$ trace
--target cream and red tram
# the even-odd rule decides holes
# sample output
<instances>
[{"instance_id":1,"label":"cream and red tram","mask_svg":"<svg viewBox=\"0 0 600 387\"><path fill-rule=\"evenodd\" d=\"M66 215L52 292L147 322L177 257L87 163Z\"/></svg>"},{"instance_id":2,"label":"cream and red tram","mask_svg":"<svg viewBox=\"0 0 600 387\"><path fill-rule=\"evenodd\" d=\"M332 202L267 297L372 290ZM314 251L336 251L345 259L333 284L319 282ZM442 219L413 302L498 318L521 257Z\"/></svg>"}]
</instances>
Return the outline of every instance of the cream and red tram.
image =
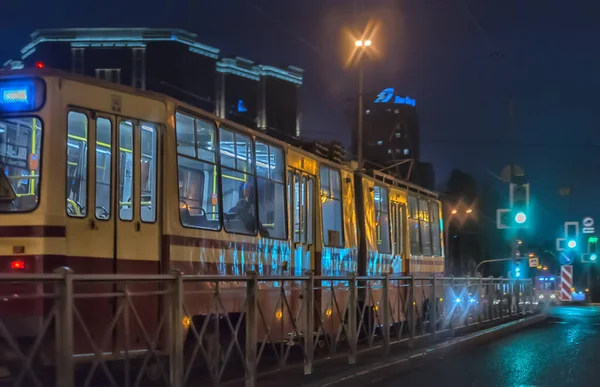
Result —
<instances>
[{"instance_id":1,"label":"cream and red tram","mask_svg":"<svg viewBox=\"0 0 600 387\"><path fill-rule=\"evenodd\" d=\"M159 274L179 270L185 274L244 275L251 271L264 275L295 276L312 270L316 275L442 274L443 270L440 203L432 193L382 175L369 176L228 121L162 95L51 70L0 71L0 209L0 256L4 273L49 273L65 265L79 274ZM24 307L0 306L0 316L16 337L36 336L45 307L34 300ZM102 336L115 305L109 300L87 304L79 299L79 308L92 335ZM149 326L159 313L158 298L148 297L135 300L136 307ZM201 297L186 299L186 310L194 324L209 312L209 302ZM268 289L273 283L264 282L259 301L267 311L276 306L279 289ZM243 301L234 291L223 299L224 308L233 315L239 314ZM289 280L290 308L300 309L300 289ZM131 332L130 343L143 343L140 330ZM89 351L84 340L76 340L78 353ZM110 351L120 346L119 337L101 350ZM281 335L271 334L272 341L288 338L291 327ZM103 285L88 284L85 291L104 291ZM138 285L138 290L148 289L155 285ZM322 299L322 309L331 303ZM237 287L235 282L223 286Z\"/></svg>"}]
</instances>

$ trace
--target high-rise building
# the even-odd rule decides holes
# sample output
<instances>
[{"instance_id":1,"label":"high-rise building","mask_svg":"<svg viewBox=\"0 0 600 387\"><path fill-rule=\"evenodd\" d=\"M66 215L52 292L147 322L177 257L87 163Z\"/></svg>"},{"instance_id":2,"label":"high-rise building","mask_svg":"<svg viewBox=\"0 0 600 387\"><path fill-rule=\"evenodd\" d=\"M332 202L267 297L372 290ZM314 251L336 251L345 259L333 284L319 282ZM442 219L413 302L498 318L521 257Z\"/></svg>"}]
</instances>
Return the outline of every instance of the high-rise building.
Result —
<instances>
[{"instance_id":1,"label":"high-rise building","mask_svg":"<svg viewBox=\"0 0 600 387\"><path fill-rule=\"evenodd\" d=\"M419 124L416 109L416 101L408 96L400 96L396 94L393 88L387 88L375 96L365 95L363 118L363 153L366 163L376 168L391 167L390 172L407 170L410 163L400 164L401 168L392 167L404 160L412 160L419 162ZM355 128L353 139L353 153L358 154L357 137L357 131Z\"/></svg>"},{"instance_id":2,"label":"high-rise building","mask_svg":"<svg viewBox=\"0 0 600 387\"><path fill-rule=\"evenodd\" d=\"M21 49L21 61L8 61L6 65L12 67L46 66L152 91L163 93L249 127L261 129L288 140L299 137L298 116L298 89L303 83L303 70L294 66L278 67L257 64L245 58L219 58L220 49L197 42L197 34L178 29L118 28L79 28L67 29L37 30L31 36L33 41Z\"/></svg>"}]
</instances>

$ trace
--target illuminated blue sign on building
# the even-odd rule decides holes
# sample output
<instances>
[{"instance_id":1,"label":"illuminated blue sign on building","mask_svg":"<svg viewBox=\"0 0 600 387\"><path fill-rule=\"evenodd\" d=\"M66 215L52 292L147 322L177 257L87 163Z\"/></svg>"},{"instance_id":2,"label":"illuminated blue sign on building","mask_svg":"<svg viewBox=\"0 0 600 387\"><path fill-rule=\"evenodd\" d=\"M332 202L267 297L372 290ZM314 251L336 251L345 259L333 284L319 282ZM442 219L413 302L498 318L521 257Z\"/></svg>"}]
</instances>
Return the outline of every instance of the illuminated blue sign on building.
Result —
<instances>
[{"instance_id":1,"label":"illuminated blue sign on building","mask_svg":"<svg viewBox=\"0 0 600 387\"><path fill-rule=\"evenodd\" d=\"M414 107L416 104L416 100L411 98L407 96L403 97L395 95L395 90L392 88L387 88L378 94L376 99L373 103L389 103L409 105Z\"/></svg>"}]
</instances>

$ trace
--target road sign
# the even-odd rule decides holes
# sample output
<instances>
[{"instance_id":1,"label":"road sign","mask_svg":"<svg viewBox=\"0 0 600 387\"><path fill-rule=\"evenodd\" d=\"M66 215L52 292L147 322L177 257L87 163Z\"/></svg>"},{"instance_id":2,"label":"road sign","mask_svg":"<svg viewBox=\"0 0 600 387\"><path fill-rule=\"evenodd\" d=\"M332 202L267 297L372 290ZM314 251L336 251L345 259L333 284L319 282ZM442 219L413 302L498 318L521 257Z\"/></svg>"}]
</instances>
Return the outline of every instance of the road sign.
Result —
<instances>
[{"instance_id":1,"label":"road sign","mask_svg":"<svg viewBox=\"0 0 600 387\"><path fill-rule=\"evenodd\" d=\"M572 301L572 295L573 273L573 265L562 265L561 268L561 295L560 297L561 301Z\"/></svg>"},{"instance_id":2,"label":"road sign","mask_svg":"<svg viewBox=\"0 0 600 387\"><path fill-rule=\"evenodd\" d=\"M536 267L539 265L539 258L537 257L531 257L533 258L529 258L529 267L535 268Z\"/></svg>"},{"instance_id":3,"label":"road sign","mask_svg":"<svg viewBox=\"0 0 600 387\"><path fill-rule=\"evenodd\" d=\"M582 223L583 227L582 228L582 233L585 234L591 234L595 233L595 229L594 225L595 223L593 218L588 216L588 217L583 218Z\"/></svg>"}]
</instances>

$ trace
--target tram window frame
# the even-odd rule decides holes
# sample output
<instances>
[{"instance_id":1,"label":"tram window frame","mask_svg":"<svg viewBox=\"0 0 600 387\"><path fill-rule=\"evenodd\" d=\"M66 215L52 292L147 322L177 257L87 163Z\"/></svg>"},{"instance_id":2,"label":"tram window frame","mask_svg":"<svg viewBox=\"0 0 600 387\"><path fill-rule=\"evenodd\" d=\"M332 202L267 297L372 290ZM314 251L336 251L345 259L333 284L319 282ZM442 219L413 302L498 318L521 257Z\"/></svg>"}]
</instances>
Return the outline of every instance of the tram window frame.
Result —
<instances>
[{"instance_id":1,"label":"tram window frame","mask_svg":"<svg viewBox=\"0 0 600 387\"><path fill-rule=\"evenodd\" d=\"M139 124L140 130L140 154L137 159L140 163L140 184L139 201L138 203L140 222L150 224L157 222L158 192L158 162L159 153L158 149L159 139L159 125L149 122L143 122ZM152 129L153 145L152 150L154 153L152 156L152 161L148 175L148 179L151 183L150 191L151 201L151 220L145 220L144 215L142 202L143 194L143 187L142 185L144 176L142 167L144 154L144 132L147 131L144 127Z\"/></svg>"},{"instance_id":2,"label":"tram window frame","mask_svg":"<svg viewBox=\"0 0 600 387\"><path fill-rule=\"evenodd\" d=\"M261 196L258 195L259 187L261 180L266 184L270 184L275 187L280 187L279 191L282 196L282 208L280 208L283 218L283 223L279 229L278 236L272 236L270 232L268 236L260 235L270 239L287 240L288 236L288 216L287 212L288 200L286 193L286 173L285 160L286 160L284 148L262 140L264 139L257 138L254 142L254 163L256 170L256 181L257 199L256 201L259 232L261 232L260 228L264 223L261 217ZM257 151L260 145L266 147L268 164L266 170L259 169ZM276 149L279 153L279 160L275 160L276 163L275 168L271 169L271 155L272 149ZM266 172L266 176L260 174L261 170ZM275 200L267 200L267 202L275 202ZM275 196L277 193L277 188L275 188ZM274 208L276 215L278 210Z\"/></svg>"},{"instance_id":3,"label":"tram window frame","mask_svg":"<svg viewBox=\"0 0 600 387\"><path fill-rule=\"evenodd\" d=\"M90 191L89 173L89 127L90 119L87 113L81 110L75 109L69 109L66 116L66 150L65 179L66 177L65 186L65 211L68 217L72 218L83 219L87 218L89 205L89 196ZM77 136L85 142L87 149L83 159L84 163L85 185L84 184L85 194L84 203L74 202L80 206L79 210L84 212L80 215L74 214L70 214L68 208L68 201L71 200L69 196L69 187L68 185L70 181L69 172L69 143L70 129L69 118L73 114L81 115L85 117L85 138Z\"/></svg>"},{"instance_id":4,"label":"tram window frame","mask_svg":"<svg viewBox=\"0 0 600 387\"><path fill-rule=\"evenodd\" d=\"M391 254L392 252L391 244L390 215L389 190L385 186L375 185L373 190L374 200L374 213L376 224L376 232L381 233L387 229L387 246L382 245L384 241L382 237L380 245L380 240L379 235L376 235L378 252L384 254ZM381 225L379 220L381 216L382 213L387 217L385 230ZM377 195L379 195L380 200L377 202Z\"/></svg>"},{"instance_id":5,"label":"tram window frame","mask_svg":"<svg viewBox=\"0 0 600 387\"><path fill-rule=\"evenodd\" d=\"M433 256L433 247L431 229L431 216L428 198L419 197L419 228L421 244L421 255L429 257Z\"/></svg>"},{"instance_id":6,"label":"tram window frame","mask_svg":"<svg viewBox=\"0 0 600 387\"><path fill-rule=\"evenodd\" d=\"M422 256L421 238L421 234L419 220L419 200L418 196L409 194L408 197L407 207L408 213L409 241L409 249L410 255L415 256ZM412 232L414 228L417 230L415 234L416 238L413 238Z\"/></svg>"},{"instance_id":7,"label":"tram window frame","mask_svg":"<svg viewBox=\"0 0 600 387\"><path fill-rule=\"evenodd\" d=\"M118 120L118 152L119 152L117 160L118 174L118 179L115 181L118 186L118 191L116 196L118 213L120 221L129 222L133 222L135 215L135 182L137 177L135 173L135 164L136 160L135 155L135 144L136 138L135 134L136 122L132 119L123 118ZM123 189L122 191L121 179L123 173L122 166L121 150L123 149L121 128L123 124L129 124L131 127L131 151L132 157L130 187L131 185L131 215L129 219L122 216L122 208L121 208Z\"/></svg>"},{"instance_id":8,"label":"tram window frame","mask_svg":"<svg viewBox=\"0 0 600 387\"><path fill-rule=\"evenodd\" d=\"M321 201L320 207L321 211L321 230L323 245L328 247L341 248L345 248L344 227L343 200L342 187L342 181L341 170L336 168L324 164L319 167L320 193L319 197ZM340 222L339 237L339 244L330 244L329 235L326 235L325 224L325 217L323 216L324 202L332 200L339 202L339 218ZM336 187L339 191L339 197L337 198L333 196L332 189L332 184L331 171L337 173L338 178ZM325 192L323 182L327 180L327 189ZM327 171L327 179L324 179L323 175L323 171ZM327 191L327 195L322 194ZM339 230L331 230L335 232Z\"/></svg>"},{"instance_id":9,"label":"tram window frame","mask_svg":"<svg viewBox=\"0 0 600 387\"><path fill-rule=\"evenodd\" d=\"M219 137L217 127L214 121L207 118L183 111L177 110L175 117L175 122L176 136L177 138L178 117L184 116L192 119L192 123L194 155L189 155L189 152L185 153L180 153L179 148L179 143L176 144L177 166L178 196L178 210L180 223L184 228L205 230L218 232L222 230L223 226L223 221L221 179L221 170L218 163L219 145ZM216 215L217 219L212 221L217 227L211 227L186 223L182 217L181 204L183 187L179 185L179 180L182 170L186 170L196 172L201 171L205 172L213 169L214 182L213 183L217 191L212 193L217 195L217 199L214 206L216 211L211 214ZM200 158L200 153L198 149L197 123L200 122L208 128L212 129L212 151L213 155L212 159ZM190 164L194 164L200 166L200 168L186 167L180 160L187 160ZM206 202L210 201L212 205L212 198L207 197ZM209 150L203 147L203 154ZM204 186L204 179L202 183Z\"/></svg>"},{"instance_id":10,"label":"tram window frame","mask_svg":"<svg viewBox=\"0 0 600 387\"><path fill-rule=\"evenodd\" d=\"M113 168L113 153L114 128L113 122L110 118L102 116L97 116L95 120L96 133L95 140L95 155L96 161L95 166L96 170L95 181L95 196L94 200L95 204L94 213L96 219L100 221L109 221L112 216L112 203L113 181L112 176ZM99 186L101 185L98 181L98 159L99 149L98 130L99 126L98 124L100 120L104 121L108 123L109 144L108 171L108 205L106 208L99 205L98 198ZM99 217L97 210L100 206L107 212L107 218Z\"/></svg>"},{"instance_id":11,"label":"tram window frame","mask_svg":"<svg viewBox=\"0 0 600 387\"><path fill-rule=\"evenodd\" d=\"M435 200L429 200L430 210L430 215L431 219L430 226L430 230L432 245L432 256L438 257L442 255L442 249L441 238L442 228L440 224L440 203ZM434 232L437 232L437 237L438 238L434 237Z\"/></svg>"},{"instance_id":12,"label":"tram window frame","mask_svg":"<svg viewBox=\"0 0 600 387\"><path fill-rule=\"evenodd\" d=\"M220 174L221 203L223 215L223 227L226 232L230 234L234 234L254 236L258 236L259 223L257 189L255 162L252 161L255 153L254 139L251 135L237 131L227 126L219 125L219 148ZM225 206L224 179L237 180L241 179L235 176L235 174L242 174L247 180L243 181L247 184L250 179L252 183L252 190L249 194L254 194L253 202L249 201L249 205L253 211L254 229L251 231L242 230L244 231L229 229L225 220L226 215ZM238 137L241 137L248 141L249 147L246 148L246 161L242 163L242 167L245 163L246 169L239 167L238 150ZM222 145L224 132L232 133L233 143L233 156L224 154ZM224 160L228 160L227 158L233 159L233 167L224 165ZM241 200L238 196L237 203L231 208L235 208ZM232 175L225 175L226 171L232 172ZM248 151L250 155L248 158Z\"/></svg>"},{"instance_id":13,"label":"tram window frame","mask_svg":"<svg viewBox=\"0 0 600 387\"><path fill-rule=\"evenodd\" d=\"M41 197L42 179L42 170L43 150L45 138L44 136L45 128L45 124L40 116L29 114L24 115L4 116L3 119L10 120L17 120L36 119L40 126L40 131L39 138L36 138L36 144L39 148L39 152L35 153L38 155L38 166L37 170L38 174L37 182L37 186L34 186L34 191L36 191L36 197L35 206L32 207L25 210L16 210L8 211L0 208L0 214L25 214L34 212L39 206L42 199ZM4 171L0 171L0 173L4 173ZM66 176L66 169L65 174Z\"/></svg>"},{"instance_id":14,"label":"tram window frame","mask_svg":"<svg viewBox=\"0 0 600 387\"><path fill-rule=\"evenodd\" d=\"M406 253L405 235L407 224L406 220L407 212L407 204L402 202L392 200L390 208L391 217L390 220L392 232L392 254L401 256Z\"/></svg>"}]
</instances>

